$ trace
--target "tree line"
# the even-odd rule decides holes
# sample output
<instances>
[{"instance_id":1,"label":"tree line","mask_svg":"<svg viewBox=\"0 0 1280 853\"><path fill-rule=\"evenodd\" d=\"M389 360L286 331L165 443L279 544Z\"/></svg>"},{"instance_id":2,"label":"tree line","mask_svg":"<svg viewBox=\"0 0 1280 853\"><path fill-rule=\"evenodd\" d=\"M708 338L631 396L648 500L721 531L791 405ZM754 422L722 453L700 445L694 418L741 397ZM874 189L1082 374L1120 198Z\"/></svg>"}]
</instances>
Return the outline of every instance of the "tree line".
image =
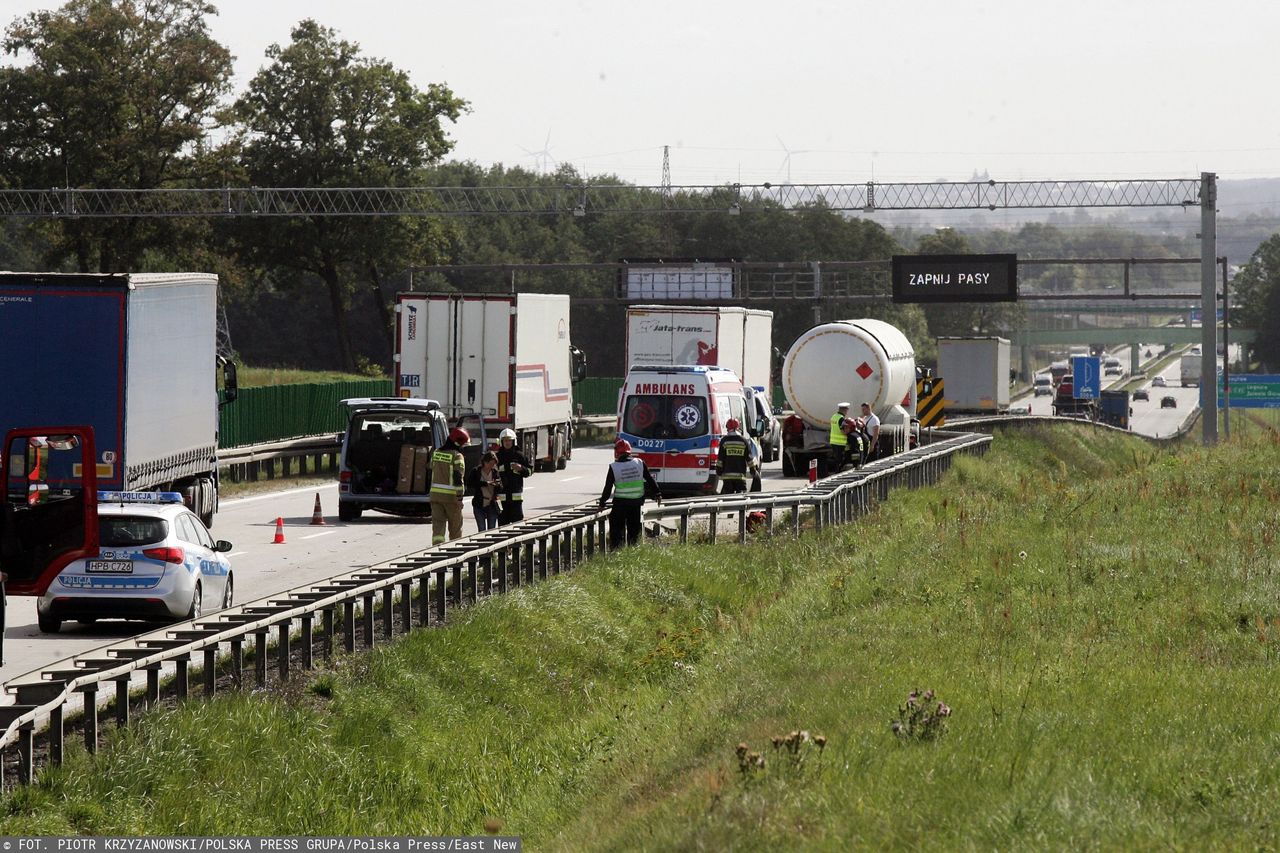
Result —
<instances>
[{"instance_id":1,"label":"tree line","mask_svg":"<svg viewBox=\"0 0 1280 853\"><path fill-rule=\"evenodd\" d=\"M584 175L565 165L552 174L446 159L454 146L448 128L471 108L465 98L440 83L416 84L406 73L311 19L296 24L287 44L268 47L263 65L241 92L232 91L232 55L209 32L215 6L200 0L72 0L56 10L33 12L11 23L1 44L13 62L0 69L0 188L166 188L237 186L348 187L626 184L614 175ZM743 205L742 215L605 213L586 216L228 218L224 219L52 219L0 225L0 261L9 269L97 272L196 270L218 273L234 347L247 363L385 372L390 364L394 293L402 289L485 290L538 289L591 298L612 295L615 282L581 270L515 280L496 274L414 272L429 265L612 261L626 257L731 258L744 261L873 260L901 252L1016 251L1023 257L1172 257L1195 252L1185 239L1148 237L1101 227L1078 233L1033 224L1014 231L894 231L818 204L790 212L762 200ZM936 335L1004 332L1021 322L1017 306L882 306L848 305L841 315L868 314L896 323L926 355ZM621 307L602 302L574 307L574 341L588 351L596 373L621 373ZM779 303L774 308L778 341L785 343L813 322L812 305ZM1089 284L1087 268L1048 268L1027 284L1066 291Z\"/></svg>"}]
</instances>

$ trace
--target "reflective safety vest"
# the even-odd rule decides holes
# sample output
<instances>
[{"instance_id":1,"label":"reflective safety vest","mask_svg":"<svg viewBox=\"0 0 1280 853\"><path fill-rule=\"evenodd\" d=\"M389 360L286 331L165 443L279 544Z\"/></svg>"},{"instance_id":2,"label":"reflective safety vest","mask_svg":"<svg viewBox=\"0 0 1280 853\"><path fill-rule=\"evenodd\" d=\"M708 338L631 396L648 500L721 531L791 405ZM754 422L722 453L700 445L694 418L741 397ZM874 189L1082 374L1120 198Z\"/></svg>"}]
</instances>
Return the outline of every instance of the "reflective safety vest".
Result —
<instances>
[{"instance_id":1,"label":"reflective safety vest","mask_svg":"<svg viewBox=\"0 0 1280 853\"><path fill-rule=\"evenodd\" d=\"M841 429L841 424L845 417L838 412L831 417L829 443L834 446L847 446L847 436Z\"/></svg>"},{"instance_id":2,"label":"reflective safety vest","mask_svg":"<svg viewBox=\"0 0 1280 853\"><path fill-rule=\"evenodd\" d=\"M431 460L432 480L430 490L432 496L460 498L464 494L463 478L465 463L463 455L457 450L439 449L433 452Z\"/></svg>"},{"instance_id":3,"label":"reflective safety vest","mask_svg":"<svg viewBox=\"0 0 1280 853\"><path fill-rule=\"evenodd\" d=\"M724 437L721 441L716 462L716 468L722 480L745 480L748 468L749 455L747 439L740 435L731 434Z\"/></svg>"},{"instance_id":4,"label":"reflective safety vest","mask_svg":"<svg viewBox=\"0 0 1280 853\"><path fill-rule=\"evenodd\" d=\"M644 500L644 465L642 461L633 458L612 462L610 467L614 477L614 493L616 499L627 500Z\"/></svg>"}]
</instances>

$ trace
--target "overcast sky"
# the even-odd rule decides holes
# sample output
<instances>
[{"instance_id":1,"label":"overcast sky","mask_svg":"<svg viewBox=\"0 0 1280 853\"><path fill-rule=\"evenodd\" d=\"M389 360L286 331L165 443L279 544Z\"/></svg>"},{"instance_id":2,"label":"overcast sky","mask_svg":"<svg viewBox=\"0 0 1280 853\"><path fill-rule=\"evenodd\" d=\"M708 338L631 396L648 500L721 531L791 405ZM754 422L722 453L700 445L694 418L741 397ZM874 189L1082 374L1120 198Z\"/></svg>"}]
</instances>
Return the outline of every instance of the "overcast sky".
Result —
<instances>
[{"instance_id":1,"label":"overcast sky","mask_svg":"<svg viewBox=\"0 0 1280 853\"><path fill-rule=\"evenodd\" d=\"M236 87L241 90L262 64L267 44L288 42L291 25L309 16L407 71L417 85L444 82L472 108L452 129L456 158L530 166L567 162L592 175L611 172L641 185L660 182L663 145L670 145L672 183L966 180L977 170L997 179L1186 177L1213 170L1224 178L1280 176L1280 110L1275 109L1275 87L1280 78L1280 4L1260 0L1080 0L1052 4L1030 0L881 0L877 2L638 0L628 2L432 0L221 0L212 32L236 54ZM0 0L4 24L27 11L61 5L38 0Z\"/></svg>"}]
</instances>

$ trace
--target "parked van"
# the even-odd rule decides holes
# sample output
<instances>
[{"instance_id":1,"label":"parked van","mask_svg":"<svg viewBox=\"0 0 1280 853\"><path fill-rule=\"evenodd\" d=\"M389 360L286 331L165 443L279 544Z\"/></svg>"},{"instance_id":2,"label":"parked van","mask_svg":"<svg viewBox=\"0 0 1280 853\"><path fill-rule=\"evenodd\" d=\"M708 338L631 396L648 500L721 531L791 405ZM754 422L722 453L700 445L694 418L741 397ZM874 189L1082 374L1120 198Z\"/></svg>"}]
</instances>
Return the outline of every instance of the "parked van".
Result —
<instances>
[{"instance_id":1,"label":"parked van","mask_svg":"<svg viewBox=\"0 0 1280 853\"><path fill-rule=\"evenodd\" d=\"M618 436L627 440L650 469L664 494L689 493L714 494L718 485L713 465L728 420L735 419L745 426L747 409L743 385L733 371L711 366L636 366L629 371L621 391L618 418Z\"/></svg>"},{"instance_id":2,"label":"parked van","mask_svg":"<svg viewBox=\"0 0 1280 853\"><path fill-rule=\"evenodd\" d=\"M349 409L348 425L342 440L339 464L339 518L343 521L356 521L367 508L399 515L430 516L430 459L432 451L446 441L449 425L436 400L390 397L346 399L340 402Z\"/></svg>"}]
</instances>

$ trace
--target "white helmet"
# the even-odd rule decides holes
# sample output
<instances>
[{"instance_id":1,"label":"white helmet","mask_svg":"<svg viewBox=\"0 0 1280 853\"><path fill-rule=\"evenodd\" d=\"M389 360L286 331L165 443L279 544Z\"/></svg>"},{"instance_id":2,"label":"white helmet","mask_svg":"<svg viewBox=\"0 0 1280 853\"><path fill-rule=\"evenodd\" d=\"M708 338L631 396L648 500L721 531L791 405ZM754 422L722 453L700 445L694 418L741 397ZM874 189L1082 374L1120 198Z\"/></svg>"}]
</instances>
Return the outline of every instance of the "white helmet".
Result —
<instances>
[{"instance_id":1,"label":"white helmet","mask_svg":"<svg viewBox=\"0 0 1280 853\"><path fill-rule=\"evenodd\" d=\"M514 442L516 438L516 434L514 430L510 428L505 428L499 433L499 441L510 439Z\"/></svg>"}]
</instances>

